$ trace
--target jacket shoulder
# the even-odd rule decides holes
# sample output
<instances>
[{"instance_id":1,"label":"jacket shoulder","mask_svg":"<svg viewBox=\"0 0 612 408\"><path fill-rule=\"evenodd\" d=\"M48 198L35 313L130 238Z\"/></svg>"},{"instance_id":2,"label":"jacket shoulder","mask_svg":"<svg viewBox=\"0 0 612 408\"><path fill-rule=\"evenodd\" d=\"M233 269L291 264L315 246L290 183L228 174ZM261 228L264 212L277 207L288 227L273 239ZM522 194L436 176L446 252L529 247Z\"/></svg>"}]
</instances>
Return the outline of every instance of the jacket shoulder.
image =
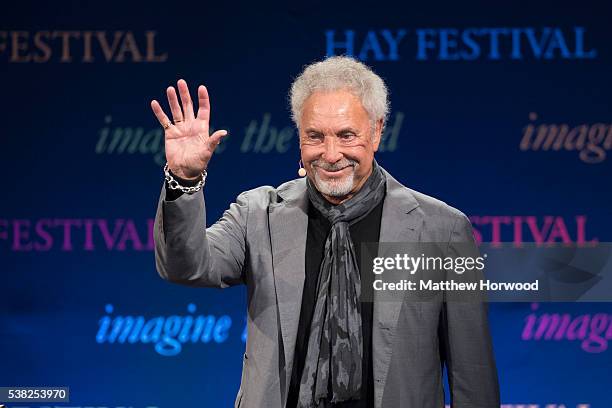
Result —
<instances>
[{"instance_id":1,"label":"jacket shoulder","mask_svg":"<svg viewBox=\"0 0 612 408\"><path fill-rule=\"evenodd\" d=\"M305 181L302 179L295 179L283 183L276 187L268 185L260 186L243 192L240 195L248 200L249 206L252 209L267 209L269 205L278 203L294 195L298 195L302 192L305 192Z\"/></svg>"},{"instance_id":2,"label":"jacket shoulder","mask_svg":"<svg viewBox=\"0 0 612 408\"><path fill-rule=\"evenodd\" d=\"M401 197L402 201L406 200L411 202L411 206L418 208L422 216L429 217L439 217L456 219L465 217L464 213L441 200L405 186L391 175L385 171L387 178L387 194L399 198Z\"/></svg>"},{"instance_id":3,"label":"jacket shoulder","mask_svg":"<svg viewBox=\"0 0 612 408\"><path fill-rule=\"evenodd\" d=\"M408 194L419 204L414 210L420 217L423 221L422 228L422 234L424 241L437 242L450 242L455 236L464 237L472 236L472 228L468 217L460 210L439 199L409 188L405 187Z\"/></svg>"},{"instance_id":4,"label":"jacket shoulder","mask_svg":"<svg viewBox=\"0 0 612 408\"><path fill-rule=\"evenodd\" d=\"M415 198L419 204L420 209L428 216L443 216L456 219L466 217L464 213L458 209L441 200L431 196L409 188L405 187Z\"/></svg>"}]
</instances>

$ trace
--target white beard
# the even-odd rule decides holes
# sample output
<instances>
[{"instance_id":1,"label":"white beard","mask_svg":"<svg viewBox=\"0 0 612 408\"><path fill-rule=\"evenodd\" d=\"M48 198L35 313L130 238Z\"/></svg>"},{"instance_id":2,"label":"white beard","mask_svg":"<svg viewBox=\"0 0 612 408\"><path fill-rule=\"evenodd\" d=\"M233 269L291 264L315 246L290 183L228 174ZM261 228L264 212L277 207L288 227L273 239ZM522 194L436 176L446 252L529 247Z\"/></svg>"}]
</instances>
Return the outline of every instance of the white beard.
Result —
<instances>
[{"instance_id":1,"label":"white beard","mask_svg":"<svg viewBox=\"0 0 612 408\"><path fill-rule=\"evenodd\" d=\"M329 179L323 180L320 176L317 167L313 167L315 184L319 192L330 197L343 197L350 193L354 185L355 173L355 167L351 165L351 171L349 175L341 178Z\"/></svg>"}]
</instances>

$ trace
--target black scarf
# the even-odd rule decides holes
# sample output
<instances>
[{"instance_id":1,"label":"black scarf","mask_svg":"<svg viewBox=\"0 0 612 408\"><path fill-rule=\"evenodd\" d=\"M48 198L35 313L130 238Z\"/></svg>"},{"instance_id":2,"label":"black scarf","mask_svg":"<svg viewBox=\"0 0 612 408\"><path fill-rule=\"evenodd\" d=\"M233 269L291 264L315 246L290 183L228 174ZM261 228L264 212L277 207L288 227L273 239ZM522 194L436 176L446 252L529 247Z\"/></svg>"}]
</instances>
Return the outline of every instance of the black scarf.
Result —
<instances>
[{"instance_id":1,"label":"black scarf","mask_svg":"<svg viewBox=\"0 0 612 408\"><path fill-rule=\"evenodd\" d=\"M321 408L333 403L360 398L362 382L362 370L363 348L360 294L361 290L360 274L353 242L350 235L349 226L363 219L383 200L386 187L386 179L380 167L374 160L372 172L362 187L353 197L339 205L333 205L324 198L311 182L307 178L307 190L310 201L331 223L331 228L326 240L323 258L318 279L315 307L312 319L306 358L300 385L298 408Z\"/></svg>"}]
</instances>

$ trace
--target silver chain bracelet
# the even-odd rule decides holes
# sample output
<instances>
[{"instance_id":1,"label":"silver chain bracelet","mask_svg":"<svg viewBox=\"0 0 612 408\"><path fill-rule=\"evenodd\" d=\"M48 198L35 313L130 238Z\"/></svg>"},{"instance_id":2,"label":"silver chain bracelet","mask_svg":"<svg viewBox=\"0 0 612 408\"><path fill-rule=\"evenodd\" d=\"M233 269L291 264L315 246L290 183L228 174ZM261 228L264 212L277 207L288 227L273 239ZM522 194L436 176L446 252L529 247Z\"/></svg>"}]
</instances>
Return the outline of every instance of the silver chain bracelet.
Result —
<instances>
[{"instance_id":1,"label":"silver chain bracelet","mask_svg":"<svg viewBox=\"0 0 612 408\"><path fill-rule=\"evenodd\" d=\"M201 178L195 186L183 186L176 180L174 178L170 172L168 163L166 163L164 167L164 171L165 179L168 185L171 190L179 190L183 192L183 193L192 194L201 190L205 183L207 172L205 169L200 176Z\"/></svg>"}]
</instances>

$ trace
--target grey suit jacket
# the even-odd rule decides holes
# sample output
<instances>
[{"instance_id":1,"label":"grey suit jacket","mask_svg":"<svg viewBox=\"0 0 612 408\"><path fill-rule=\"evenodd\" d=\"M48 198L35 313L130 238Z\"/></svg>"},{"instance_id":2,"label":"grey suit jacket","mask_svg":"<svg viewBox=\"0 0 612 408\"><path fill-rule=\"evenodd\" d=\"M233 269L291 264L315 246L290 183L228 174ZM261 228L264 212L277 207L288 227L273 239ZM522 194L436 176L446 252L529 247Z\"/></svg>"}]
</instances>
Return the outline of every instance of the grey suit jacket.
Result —
<instances>
[{"instance_id":1,"label":"grey suit jacket","mask_svg":"<svg viewBox=\"0 0 612 408\"><path fill-rule=\"evenodd\" d=\"M276 188L265 186L241 193L214 225L206 229L204 194L183 195L173 201L166 201L164 187L159 200L154 230L156 264L159 274L166 280L186 285L222 288L246 283L248 300L247 342L243 362L241 384L235 403L235 407L280 408L285 407L293 363L305 271L305 253L308 218L305 179L296 179ZM435 408L444 407L442 367L447 366L452 403L455 408L496 408L500 407L498 382L488 325L486 303L422 302L406 301L404 291L397 291L395 301L374 301L372 343L375 407ZM470 223L463 213L438 200L404 187L386 172L387 191L383 207L379 242L446 242L450 250L456 242L470 242L476 249Z\"/></svg>"}]
</instances>

